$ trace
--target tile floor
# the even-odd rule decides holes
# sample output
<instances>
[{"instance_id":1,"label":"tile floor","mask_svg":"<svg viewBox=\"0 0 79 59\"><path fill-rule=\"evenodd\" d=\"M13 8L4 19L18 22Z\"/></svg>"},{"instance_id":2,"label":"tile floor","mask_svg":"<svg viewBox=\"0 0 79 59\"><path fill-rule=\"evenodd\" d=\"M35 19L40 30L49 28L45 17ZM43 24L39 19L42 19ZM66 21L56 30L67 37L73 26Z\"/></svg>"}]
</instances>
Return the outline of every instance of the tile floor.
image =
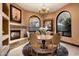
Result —
<instances>
[{"instance_id":1,"label":"tile floor","mask_svg":"<svg viewBox=\"0 0 79 59\"><path fill-rule=\"evenodd\" d=\"M65 43L61 43L61 45L62 45L68 49L69 55L70 56L79 56L79 47L76 47ZM24 44L18 47L11 50L8 54L8 56L23 56L22 51L23 47L28 43Z\"/></svg>"},{"instance_id":2,"label":"tile floor","mask_svg":"<svg viewBox=\"0 0 79 59\"><path fill-rule=\"evenodd\" d=\"M62 43L60 44L67 48L68 52L69 52L69 56L79 56L79 47L74 46L64 43Z\"/></svg>"}]
</instances>

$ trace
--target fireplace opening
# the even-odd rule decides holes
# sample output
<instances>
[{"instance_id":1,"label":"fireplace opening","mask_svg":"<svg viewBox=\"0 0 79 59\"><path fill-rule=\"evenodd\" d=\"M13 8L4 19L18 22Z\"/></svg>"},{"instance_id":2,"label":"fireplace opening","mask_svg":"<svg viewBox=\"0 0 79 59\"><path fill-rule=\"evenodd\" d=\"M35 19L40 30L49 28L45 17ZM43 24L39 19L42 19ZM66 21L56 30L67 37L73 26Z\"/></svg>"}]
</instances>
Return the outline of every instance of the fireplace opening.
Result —
<instances>
[{"instance_id":1,"label":"fireplace opening","mask_svg":"<svg viewBox=\"0 0 79 59\"><path fill-rule=\"evenodd\" d=\"M27 30L24 34L24 37L29 37L30 35L30 34Z\"/></svg>"},{"instance_id":2,"label":"fireplace opening","mask_svg":"<svg viewBox=\"0 0 79 59\"><path fill-rule=\"evenodd\" d=\"M21 38L20 37L20 32L21 34L20 30L10 30L10 39L13 40Z\"/></svg>"}]
</instances>

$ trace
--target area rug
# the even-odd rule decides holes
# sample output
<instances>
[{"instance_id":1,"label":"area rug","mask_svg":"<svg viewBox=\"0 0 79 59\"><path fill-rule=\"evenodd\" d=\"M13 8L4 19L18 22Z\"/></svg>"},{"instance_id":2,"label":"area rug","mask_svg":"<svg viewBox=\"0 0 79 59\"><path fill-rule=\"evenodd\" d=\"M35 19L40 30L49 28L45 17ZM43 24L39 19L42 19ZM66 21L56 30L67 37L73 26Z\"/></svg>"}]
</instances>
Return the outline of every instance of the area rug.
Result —
<instances>
[{"instance_id":1,"label":"area rug","mask_svg":"<svg viewBox=\"0 0 79 59\"><path fill-rule=\"evenodd\" d=\"M32 45L28 44L24 46L22 52L24 56L68 56L68 50L65 48L67 47L65 47L61 45L60 45L59 49L56 50L57 52L56 51L54 55L48 54L44 55L38 54L40 55L35 55L35 54L34 50L33 52L31 46ZM31 52L32 50L32 54Z\"/></svg>"}]
</instances>

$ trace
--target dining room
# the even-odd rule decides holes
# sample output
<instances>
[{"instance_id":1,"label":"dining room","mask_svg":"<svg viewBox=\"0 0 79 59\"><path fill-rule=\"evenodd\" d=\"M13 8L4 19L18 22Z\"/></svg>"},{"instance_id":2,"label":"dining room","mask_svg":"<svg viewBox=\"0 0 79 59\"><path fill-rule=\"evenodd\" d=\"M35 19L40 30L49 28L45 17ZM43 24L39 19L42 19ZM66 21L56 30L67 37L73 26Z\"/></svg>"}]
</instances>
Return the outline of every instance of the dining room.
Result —
<instances>
[{"instance_id":1,"label":"dining room","mask_svg":"<svg viewBox=\"0 0 79 59\"><path fill-rule=\"evenodd\" d=\"M10 56L73 56L71 55L76 56L78 56L79 54L78 49L79 51L79 35L78 37L79 33L79 29L78 25L79 25L78 21L79 17L78 14L79 16L79 3L0 3L0 8L1 6L0 10L2 10L3 16L2 14L2 19L1 23L2 27L1 27L2 29L0 33L2 40L0 44L1 49L0 52L1 52L0 54L1 56L5 55Z\"/></svg>"}]
</instances>

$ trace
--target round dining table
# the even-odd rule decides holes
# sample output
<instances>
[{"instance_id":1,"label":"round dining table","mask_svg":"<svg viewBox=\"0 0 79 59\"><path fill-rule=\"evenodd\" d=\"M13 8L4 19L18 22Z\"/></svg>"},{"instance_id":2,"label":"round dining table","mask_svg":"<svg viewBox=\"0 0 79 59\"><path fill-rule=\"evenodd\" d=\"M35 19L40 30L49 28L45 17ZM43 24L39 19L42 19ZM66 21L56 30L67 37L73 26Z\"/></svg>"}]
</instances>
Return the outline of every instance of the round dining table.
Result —
<instances>
[{"instance_id":1,"label":"round dining table","mask_svg":"<svg viewBox=\"0 0 79 59\"><path fill-rule=\"evenodd\" d=\"M52 39L53 35L37 35L37 39L41 41L42 43L42 47L40 48L44 49L48 48L45 46L46 41L48 41Z\"/></svg>"},{"instance_id":2,"label":"round dining table","mask_svg":"<svg viewBox=\"0 0 79 59\"><path fill-rule=\"evenodd\" d=\"M37 38L40 40L49 40L54 36L52 35L37 35Z\"/></svg>"},{"instance_id":3,"label":"round dining table","mask_svg":"<svg viewBox=\"0 0 79 59\"><path fill-rule=\"evenodd\" d=\"M43 42L41 43L42 45L42 47L38 48L33 48L33 49L36 53L36 55L41 54L45 55L46 54L52 53L54 51L47 48L45 43L51 40L53 36L51 35L37 35L38 42L39 41Z\"/></svg>"}]
</instances>

